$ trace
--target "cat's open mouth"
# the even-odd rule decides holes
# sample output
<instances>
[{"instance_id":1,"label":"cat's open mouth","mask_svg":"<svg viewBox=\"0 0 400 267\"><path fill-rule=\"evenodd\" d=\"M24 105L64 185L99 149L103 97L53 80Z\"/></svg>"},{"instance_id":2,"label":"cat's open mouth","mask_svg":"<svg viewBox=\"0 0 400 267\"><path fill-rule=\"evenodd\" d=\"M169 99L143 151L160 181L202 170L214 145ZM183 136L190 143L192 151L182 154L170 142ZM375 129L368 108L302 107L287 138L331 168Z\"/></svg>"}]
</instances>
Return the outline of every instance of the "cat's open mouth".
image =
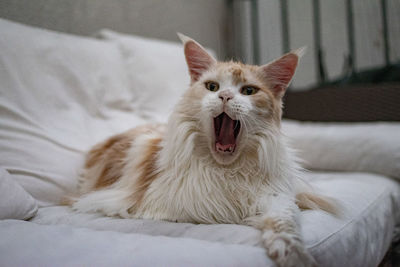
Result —
<instances>
[{"instance_id":1,"label":"cat's open mouth","mask_svg":"<svg viewBox=\"0 0 400 267\"><path fill-rule=\"evenodd\" d=\"M240 131L241 125L239 120L234 120L230 118L227 114L223 112L218 116L214 118L215 143L215 148L217 152L228 153L234 153L236 146L236 141Z\"/></svg>"}]
</instances>

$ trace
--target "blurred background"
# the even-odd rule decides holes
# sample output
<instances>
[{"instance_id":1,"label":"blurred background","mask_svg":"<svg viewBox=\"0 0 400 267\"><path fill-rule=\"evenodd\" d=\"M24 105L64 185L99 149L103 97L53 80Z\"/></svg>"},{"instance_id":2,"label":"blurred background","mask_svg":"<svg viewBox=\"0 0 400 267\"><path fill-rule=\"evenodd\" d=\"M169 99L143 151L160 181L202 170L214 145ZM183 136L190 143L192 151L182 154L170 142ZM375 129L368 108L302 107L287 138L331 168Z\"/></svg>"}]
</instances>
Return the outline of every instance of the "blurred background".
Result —
<instances>
[{"instance_id":1,"label":"blurred background","mask_svg":"<svg viewBox=\"0 0 400 267\"><path fill-rule=\"evenodd\" d=\"M285 99L285 116L292 119L322 121L353 121L400 120L400 66L400 0L113 0L76 0L72 1L52 0L0 0L0 17L36 26L64 32L82 35L90 35L103 28L108 28L120 32L148 37L177 41L176 32L182 32L215 51L220 59L225 60L233 59L252 64L264 64L291 50L304 46L308 48Z\"/></svg>"}]
</instances>

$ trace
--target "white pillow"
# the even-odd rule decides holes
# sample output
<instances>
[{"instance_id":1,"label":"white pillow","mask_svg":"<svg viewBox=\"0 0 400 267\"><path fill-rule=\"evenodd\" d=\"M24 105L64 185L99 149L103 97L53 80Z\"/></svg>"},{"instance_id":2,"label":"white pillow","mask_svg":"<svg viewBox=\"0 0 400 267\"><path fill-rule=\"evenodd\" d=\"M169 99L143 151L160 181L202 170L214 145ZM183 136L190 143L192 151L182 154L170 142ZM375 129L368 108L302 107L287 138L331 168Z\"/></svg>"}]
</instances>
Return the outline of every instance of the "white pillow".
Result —
<instances>
[{"instance_id":1,"label":"white pillow","mask_svg":"<svg viewBox=\"0 0 400 267\"><path fill-rule=\"evenodd\" d=\"M130 86L136 97L135 102L139 108L140 116L154 121L165 122L179 98L186 90L190 84L190 79L186 63L182 44L178 43L123 34L104 29L96 35L100 38L110 40L118 44L124 57L129 78ZM212 55L216 54L209 50Z\"/></svg>"},{"instance_id":2,"label":"white pillow","mask_svg":"<svg viewBox=\"0 0 400 267\"><path fill-rule=\"evenodd\" d=\"M400 179L400 123L391 122L351 123L325 123L297 122L287 120L283 122L283 131L290 139L293 147L298 150L298 154L303 161L306 168L322 170L366 172L370 172L384 175L395 178Z\"/></svg>"},{"instance_id":3,"label":"white pillow","mask_svg":"<svg viewBox=\"0 0 400 267\"><path fill-rule=\"evenodd\" d=\"M132 103L134 96L128 88L128 81L119 49L115 43L95 39L75 36L30 27L0 19L0 165L4 168L42 205L50 205L58 203L65 193L75 190L79 170L83 162L84 153L95 143L108 136L143 123L143 120L134 115L135 107Z\"/></svg>"},{"instance_id":4,"label":"white pillow","mask_svg":"<svg viewBox=\"0 0 400 267\"><path fill-rule=\"evenodd\" d=\"M11 177L7 171L0 167L0 219L17 219L26 220L32 218L36 214L37 210L37 202Z\"/></svg>"}]
</instances>

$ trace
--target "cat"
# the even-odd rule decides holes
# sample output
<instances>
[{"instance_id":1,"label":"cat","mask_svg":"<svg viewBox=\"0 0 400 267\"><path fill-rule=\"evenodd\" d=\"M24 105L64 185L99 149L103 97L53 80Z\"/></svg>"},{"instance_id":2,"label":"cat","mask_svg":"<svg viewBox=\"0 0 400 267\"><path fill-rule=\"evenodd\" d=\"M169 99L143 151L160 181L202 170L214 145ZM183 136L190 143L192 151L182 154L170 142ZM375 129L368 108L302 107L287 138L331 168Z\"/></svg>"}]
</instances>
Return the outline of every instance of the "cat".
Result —
<instances>
[{"instance_id":1,"label":"cat","mask_svg":"<svg viewBox=\"0 0 400 267\"><path fill-rule=\"evenodd\" d=\"M166 124L144 125L112 137L96 146L88 153L82 178L80 182L80 197L72 203L72 207L79 212L99 212L109 216L162 220L181 222L213 224L221 223L249 225L261 230L263 244L269 257L280 266L313 266L316 262L304 247L299 231L297 220L299 208L317 208L335 213L335 206L331 200L312 193L302 179L302 170L280 131L282 111L282 97L295 72L302 50L293 51L266 65L261 66L247 65L237 62L218 62L198 43L189 37L179 34L184 46L184 52L191 80L190 86L178 103Z\"/></svg>"}]
</instances>

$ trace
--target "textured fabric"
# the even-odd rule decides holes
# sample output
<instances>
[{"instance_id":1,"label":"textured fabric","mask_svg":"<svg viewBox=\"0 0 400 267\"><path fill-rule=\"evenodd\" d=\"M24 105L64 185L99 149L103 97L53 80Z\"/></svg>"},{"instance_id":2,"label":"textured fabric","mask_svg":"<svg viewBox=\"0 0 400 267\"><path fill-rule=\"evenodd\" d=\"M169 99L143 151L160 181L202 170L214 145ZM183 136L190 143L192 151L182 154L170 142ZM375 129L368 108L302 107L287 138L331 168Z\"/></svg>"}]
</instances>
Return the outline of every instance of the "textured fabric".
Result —
<instances>
[{"instance_id":1,"label":"textured fabric","mask_svg":"<svg viewBox=\"0 0 400 267\"><path fill-rule=\"evenodd\" d=\"M304 161L304 166L311 169L319 170L350 171L371 172L395 178L400 179L400 123L396 122L352 123L353 124L300 122L285 120L283 123L283 131L291 140L292 147L298 150L299 157Z\"/></svg>"},{"instance_id":2,"label":"textured fabric","mask_svg":"<svg viewBox=\"0 0 400 267\"><path fill-rule=\"evenodd\" d=\"M0 118L1 122L0 133L0 166L4 168L42 205L56 204L66 192L75 190L78 173L83 160L83 153L97 142L111 135L143 123L141 119L134 115L135 109L132 103L133 95L128 89L128 84L119 50L115 45L109 42L57 33L25 26L0 19Z\"/></svg>"},{"instance_id":3,"label":"textured fabric","mask_svg":"<svg viewBox=\"0 0 400 267\"><path fill-rule=\"evenodd\" d=\"M271 261L266 257L263 249L254 247L237 245L224 245L210 242L181 238L157 237L138 234L131 234L108 231L99 231L62 225L52 226L45 226L27 222L11 220L2 220L0 224L0 266L7 266L239 266L274 266Z\"/></svg>"},{"instance_id":4,"label":"textured fabric","mask_svg":"<svg viewBox=\"0 0 400 267\"><path fill-rule=\"evenodd\" d=\"M362 173L308 173L307 179L317 192L337 198L342 211L342 216L338 218L321 211L303 211L299 220L306 245L320 266L377 266L387 250L391 242L395 225L400 225L400 183L381 176ZM33 220L34 223L55 225L66 224L77 227L82 227L106 231L114 231L128 233L137 233L156 236L164 236L195 239L228 244L238 244L250 246L260 246L260 231L250 227L237 225L202 225L174 223L159 221L124 219L106 217L96 214L81 214L73 212L68 207L49 207L40 209L37 215Z\"/></svg>"},{"instance_id":5,"label":"textured fabric","mask_svg":"<svg viewBox=\"0 0 400 267\"><path fill-rule=\"evenodd\" d=\"M35 200L11 177L7 171L0 167L0 219L19 219L24 220L32 218L36 213L38 208Z\"/></svg>"}]
</instances>

